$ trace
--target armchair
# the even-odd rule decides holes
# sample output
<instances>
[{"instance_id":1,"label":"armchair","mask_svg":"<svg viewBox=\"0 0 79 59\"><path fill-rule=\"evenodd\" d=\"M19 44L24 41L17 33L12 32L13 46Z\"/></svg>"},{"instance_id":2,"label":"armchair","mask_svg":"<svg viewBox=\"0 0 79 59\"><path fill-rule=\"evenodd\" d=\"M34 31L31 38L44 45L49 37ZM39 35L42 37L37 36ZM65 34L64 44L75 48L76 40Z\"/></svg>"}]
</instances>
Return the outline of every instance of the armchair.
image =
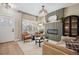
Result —
<instances>
[{"instance_id":1,"label":"armchair","mask_svg":"<svg viewBox=\"0 0 79 59\"><path fill-rule=\"evenodd\" d=\"M24 41L25 42L27 40L31 39L31 35L27 32L23 32L22 34L22 38Z\"/></svg>"}]
</instances>

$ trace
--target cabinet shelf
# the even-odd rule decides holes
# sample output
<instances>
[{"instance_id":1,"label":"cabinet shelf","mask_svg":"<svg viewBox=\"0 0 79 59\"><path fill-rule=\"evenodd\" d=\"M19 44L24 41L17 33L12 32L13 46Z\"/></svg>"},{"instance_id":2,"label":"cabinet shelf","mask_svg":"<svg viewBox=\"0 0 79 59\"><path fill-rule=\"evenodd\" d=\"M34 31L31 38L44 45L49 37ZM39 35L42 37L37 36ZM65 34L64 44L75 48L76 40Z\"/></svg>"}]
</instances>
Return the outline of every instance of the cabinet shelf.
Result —
<instances>
[{"instance_id":1,"label":"cabinet shelf","mask_svg":"<svg viewBox=\"0 0 79 59\"><path fill-rule=\"evenodd\" d=\"M72 23L77 23L77 21L72 21Z\"/></svg>"},{"instance_id":2,"label":"cabinet shelf","mask_svg":"<svg viewBox=\"0 0 79 59\"><path fill-rule=\"evenodd\" d=\"M70 33L66 33L64 34L68 34Z\"/></svg>"},{"instance_id":3,"label":"cabinet shelf","mask_svg":"<svg viewBox=\"0 0 79 59\"><path fill-rule=\"evenodd\" d=\"M79 26L79 20L78 19L79 19L79 16L73 15L72 16L69 16L65 18L63 23L63 35L67 35L67 36L77 36L79 33L78 33L79 31L78 31L79 29L78 26ZM77 31L78 31L78 32Z\"/></svg>"},{"instance_id":4,"label":"cabinet shelf","mask_svg":"<svg viewBox=\"0 0 79 59\"><path fill-rule=\"evenodd\" d=\"M71 29L77 29L77 27L71 27Z\"/></svg>"}]
</instances>

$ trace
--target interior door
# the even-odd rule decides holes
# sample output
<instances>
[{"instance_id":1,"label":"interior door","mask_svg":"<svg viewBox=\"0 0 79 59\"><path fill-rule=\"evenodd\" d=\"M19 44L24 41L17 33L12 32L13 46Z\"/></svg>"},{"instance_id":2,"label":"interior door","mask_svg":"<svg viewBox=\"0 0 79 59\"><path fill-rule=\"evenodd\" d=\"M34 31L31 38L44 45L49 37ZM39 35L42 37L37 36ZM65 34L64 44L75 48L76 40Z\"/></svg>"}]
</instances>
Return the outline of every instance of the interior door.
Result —
<instances>
[{"instance_id":1,"label":"interior door","mask_svg":"<svg viewBox=\"0 0 79 59\"><path fill-rule=\"evenodd\" d=\"M15 39L15 30L14 32L15 26L15 22L13 18L6 16L0 16L0 43L12 41Z\"/></svg>"}]
</instances>

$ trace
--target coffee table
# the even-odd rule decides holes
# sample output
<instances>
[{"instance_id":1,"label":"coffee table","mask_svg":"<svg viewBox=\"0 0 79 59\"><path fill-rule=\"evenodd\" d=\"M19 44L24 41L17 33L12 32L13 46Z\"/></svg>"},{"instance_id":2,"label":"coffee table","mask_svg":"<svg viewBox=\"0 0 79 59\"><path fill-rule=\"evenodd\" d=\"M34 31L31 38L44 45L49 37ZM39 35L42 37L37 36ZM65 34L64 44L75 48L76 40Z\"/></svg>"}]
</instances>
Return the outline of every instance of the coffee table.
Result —
<instances>
[{"instance_id":1,"label":"coffee table","mask_svg":"<svg viewBox=\"0 0 79 59\"><path fill-rule=\"evenodd\" d=\"M35 44L37 44L38 42L39 46L40 47L41 47L41 43L45 40L44 39L43 37L36 37L35 40Z\"/></svg>"}]
</instances>

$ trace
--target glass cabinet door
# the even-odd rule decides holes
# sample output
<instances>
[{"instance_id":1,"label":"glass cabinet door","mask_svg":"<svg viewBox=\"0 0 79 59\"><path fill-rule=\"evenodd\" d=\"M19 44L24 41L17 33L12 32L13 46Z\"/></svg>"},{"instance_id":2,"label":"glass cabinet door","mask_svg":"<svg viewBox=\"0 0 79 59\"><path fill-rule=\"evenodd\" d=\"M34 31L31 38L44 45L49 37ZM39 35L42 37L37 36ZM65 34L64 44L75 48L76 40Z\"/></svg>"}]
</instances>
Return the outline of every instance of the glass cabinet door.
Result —
<instances>
[{"instance_id":1,"label":"glass cabinet door","mask_svg":"<svg viewBox=\"0 0 79 59\"><path fill-rule=\"evenodd\" d=\"M64 31L65 31L64 35L68 35L69 37L70 27L70 20L69 19L71 18L67 18L65 21L64 26Z\"/></svg>"},{"instance_id":2,"label":"glass cabinet door","mask_svg":"<svg viewBox=\"0 0 79 59\"><path fill-rule=\"evenodd\" d=\"M71 17L71 35L76 36L77 34L77 17Z\"/></svg>"}]
</instances>

